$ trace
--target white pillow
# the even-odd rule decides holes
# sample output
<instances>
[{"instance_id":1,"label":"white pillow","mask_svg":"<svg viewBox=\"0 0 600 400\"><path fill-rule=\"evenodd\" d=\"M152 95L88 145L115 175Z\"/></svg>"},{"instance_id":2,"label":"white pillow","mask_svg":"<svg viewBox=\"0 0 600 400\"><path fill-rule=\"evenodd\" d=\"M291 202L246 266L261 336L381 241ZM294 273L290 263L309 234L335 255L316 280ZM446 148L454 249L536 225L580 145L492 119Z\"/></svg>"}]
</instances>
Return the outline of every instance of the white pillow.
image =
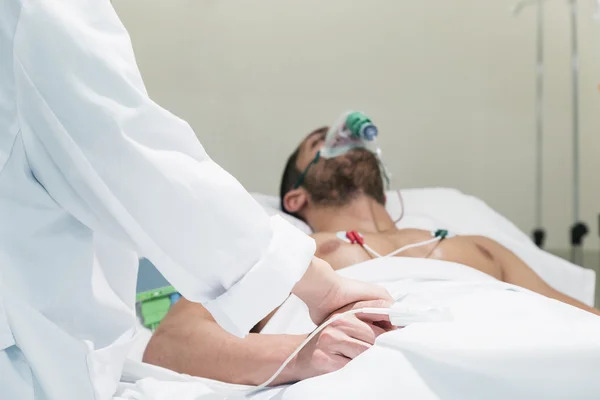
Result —
<instances>
[{"instance_id":1,"label":"white pillow","mask_svg":"<svg viewBox=\"0 0 600 400\"><path fill-rule=\"evenodd\" d=\"M292 216L282 211L280 207L280 200L278 196L271 196L258 193L252 193L252 195L257 202L261 205L270 216L279 215L286 220L309 236L312 232L311 228L303 221Z\"/></svg>"},{"instance_id":2,"label":"white pillow","mask_svg":"<svg viewBox=\"0 0 600 400\"><path fill-rule=\"evenodd\" d=\"M404 208L405 213L397 227L406 228L412 227L422 229L428 229L423 225L427 219L432 229L449 228L448 223L461 226L461 231L485 228L491 224L517 240L530 242L530 238L512 223L494 210L481 200L475 197L466 195L456 189L442 188L424 188L420 189L406 189L399 191L386 191L386 209L394 220L401 216ZM270 215L279 215L307 234L312 234L312 229L305 222L286 213L281 210L279 197L257 193L252 193L253 197L265 210ZM478 217L464 219L465 213ZM419 217L424 220L418 221ZM432 226L431 223L438 223Z\"/></svg>"},{"instance_id":3,"label":"white pillow","mask_svg":"<svg viewBox=\"0 0 600 400\"><path fill-rule=\"evenodd\" d=\"M405 213L397 226L401 228L436 229L447 229L458 226L463 234L472 231L486 231L491 226L518 241L522 241L535 246L529 237L515 225L478 198L464 194L456 189L444 188L421 188L386 192L386 208L391 217L395 220L401 216L403 209ZM279 215L307 234L311 234L313 230L304 222L286 213L281 210L279 197L257 193L251 194L269 215Z\"/></svg>"}]
</instances>

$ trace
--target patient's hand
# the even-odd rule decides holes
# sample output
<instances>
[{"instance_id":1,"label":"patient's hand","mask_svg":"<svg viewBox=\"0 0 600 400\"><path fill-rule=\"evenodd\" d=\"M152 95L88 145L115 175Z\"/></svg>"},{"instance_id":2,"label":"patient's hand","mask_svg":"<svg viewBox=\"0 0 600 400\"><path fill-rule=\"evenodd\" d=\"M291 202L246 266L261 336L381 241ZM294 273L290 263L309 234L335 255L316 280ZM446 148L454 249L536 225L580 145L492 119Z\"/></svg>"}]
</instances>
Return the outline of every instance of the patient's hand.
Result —
<instances>
[{"instance_id":1,"label":"patient's hand","mask_svg":"<svg viewBox=\"0 0 600 400\"><path fill-rule=\"evenodd\" d=\"M332 323L311 341L305 347L297 356L294 367L294 375L300 380L336 371L340 369L353 359L371 347L379 335L391 329L389 324L383 328L375 321L379 318L373 317L373 322L366 322L360 319L355 315L351 315ZM331 315L328 319L340 313L354 308L371 307L377 307L377 304L368 304L373 302L364 303L346 307Z\"/></svg>"}]
</instances>

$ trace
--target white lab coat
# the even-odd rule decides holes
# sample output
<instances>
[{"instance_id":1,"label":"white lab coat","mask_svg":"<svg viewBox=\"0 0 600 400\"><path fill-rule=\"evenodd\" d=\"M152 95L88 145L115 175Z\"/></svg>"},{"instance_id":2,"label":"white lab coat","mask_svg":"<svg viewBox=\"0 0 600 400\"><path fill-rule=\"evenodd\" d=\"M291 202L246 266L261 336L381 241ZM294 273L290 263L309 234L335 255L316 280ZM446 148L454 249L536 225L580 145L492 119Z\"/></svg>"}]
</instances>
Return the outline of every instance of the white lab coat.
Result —
<instances>
[{"instance_id":1,"label":"white lab coat","mask_svg":"<svg viewBox=\"0 0 600 400\"><path fill-rule=\"evenodd\" d=\"M16 344L31 371L27 384L35 385L36 398L65 399L106 399L113 395L134 331L134 303L138 256L146 256L187 299L203 303L226 330L241 336L285 299L308 265L315 249L314 242L279 218L269 218L240 184L209 158L187 124L149 100L134 58L130 39L108 0L0 0L0 353ZM0 397L4 400L10 386L21 384L0 369ZM3 358L12 362L9 352Z\"/></svg>"}]
</instances>

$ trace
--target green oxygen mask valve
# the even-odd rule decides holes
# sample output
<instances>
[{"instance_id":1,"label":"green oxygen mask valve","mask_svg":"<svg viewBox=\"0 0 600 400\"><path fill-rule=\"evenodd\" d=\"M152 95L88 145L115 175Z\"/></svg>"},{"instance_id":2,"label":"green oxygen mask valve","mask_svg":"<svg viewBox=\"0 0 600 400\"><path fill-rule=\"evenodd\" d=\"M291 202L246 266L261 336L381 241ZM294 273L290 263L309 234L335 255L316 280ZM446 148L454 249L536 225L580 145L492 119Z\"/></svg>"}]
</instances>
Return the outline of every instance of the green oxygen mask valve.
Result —
<instances>
[{"instance_id":1,"label":"green oxygen mask valve","mask_svg":"<svg viewBox=\"0 0 600 400\"><path fill-rule=\"evenodd\" d=\"M377 137L378 133L378 129L366 115L360 112L352 112L346 117L345 126L346 128L354 137L369 141L373 140Z\"/></svg>"}]
</instances>

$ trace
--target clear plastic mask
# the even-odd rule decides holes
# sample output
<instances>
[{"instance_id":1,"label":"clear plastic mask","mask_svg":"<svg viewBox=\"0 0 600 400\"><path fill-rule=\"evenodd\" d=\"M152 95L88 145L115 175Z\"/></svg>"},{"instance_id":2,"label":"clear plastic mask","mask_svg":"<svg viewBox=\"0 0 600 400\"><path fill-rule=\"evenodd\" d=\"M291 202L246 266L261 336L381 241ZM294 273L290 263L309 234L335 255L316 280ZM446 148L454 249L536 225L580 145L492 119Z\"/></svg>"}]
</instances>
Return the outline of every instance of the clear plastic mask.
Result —
<instances>
[{"instance_id":1,"label":"clear plastic mask","mask_svg":"<svg viewBox=\"0 0 600 400\"><path fill-rule=\"evenodd\" d=\"M308 171L313 164L316 164L321 157L329 159L341 156L354 149L363 148L372 152L378 159L382 175L388 189L391 177L382 159L381 150L377 142L378 130L371 120L362 113L349 111L342 114L330 128L325 138L325 143L314 159L305 169L299 178L294 188L298 188L302 183Z\"/></svg>"}]
</instances>

